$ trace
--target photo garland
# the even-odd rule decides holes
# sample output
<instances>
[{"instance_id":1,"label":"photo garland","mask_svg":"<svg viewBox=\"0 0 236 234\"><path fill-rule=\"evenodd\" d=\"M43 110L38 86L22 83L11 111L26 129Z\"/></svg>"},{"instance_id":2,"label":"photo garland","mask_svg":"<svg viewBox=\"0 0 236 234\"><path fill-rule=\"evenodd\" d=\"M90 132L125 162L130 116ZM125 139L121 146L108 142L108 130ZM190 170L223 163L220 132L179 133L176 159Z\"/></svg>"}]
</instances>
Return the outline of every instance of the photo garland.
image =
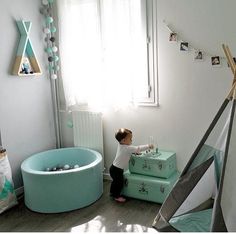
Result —
<instances>
[{"instance_id":1,"label":"photo garland","mask_svg":"<svg viewBox=\"0 0 236 234\"><path fill-rule=\"evenodd\" d=\"M169 42L179 43L180 47L179 48L181 52L185 52L190 50L190 46L194 51L194 61L204 61L204 59L207 55L210 56L211 60L211 63L212 67L220 67L222 63L221 60L226 58L216 55L215 57L206 53L202 50L201 49L197 49L191 46L189 42L185 41L180 38L179 39L179 34L170 28L168 24L167 25L164 19L163 22L170 32L169 37ZM233 57L235 64L236 62L236 57ZM228 65L229 67L229 64Z\"/></svg>"}]
</instances>

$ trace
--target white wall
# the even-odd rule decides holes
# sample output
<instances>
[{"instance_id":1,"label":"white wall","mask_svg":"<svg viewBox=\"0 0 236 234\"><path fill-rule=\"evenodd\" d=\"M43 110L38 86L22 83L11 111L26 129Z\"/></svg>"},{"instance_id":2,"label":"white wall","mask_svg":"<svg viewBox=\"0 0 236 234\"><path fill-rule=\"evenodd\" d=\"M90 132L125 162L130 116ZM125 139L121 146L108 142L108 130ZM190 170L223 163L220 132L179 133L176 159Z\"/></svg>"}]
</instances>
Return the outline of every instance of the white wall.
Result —
<instances>
[{"instance_id":1,"label":"white wall","mask_svg":"<svg viewBox=\"0 0 236 234\"><path fill-rule=\"evenodd\" d=\"M55 136L53 118L51 95L50 84L45 67L47 63L44 51L44 37L42 29L43 17L39 12L41 5L41 0L0 0L0 7L1 11L0 18L1 31L0 44L0 127L3 145L7 150L9 160L12 168L13 180L16 188L22 187L22 181L20 167L21 162L32 154L38 152L55 147ZM15 20L23 20L32 22L32 27L30 33L30 38L39 63L42 69L43 74L39 76L21 78L16 76L11 75L12 68L15 58L20 36Z\"/></svg>"},{"instance_id":2,"label":"white wall","mask_svg":"<svg viewBox=\"0 0 236 234\"><path fill-rule=\"evenodd\" d=\"M227 66L225 58L222 62L222 67L212 68L210 60L210 56L218 55L224 57L223 50L221 46L222 43L228 44L233 54L236 54L235 34L234 25L234 12L236 8L236 1L232 0L225 1L223 0L157 0L158 12L158 69L160 107L143 107L107 113L104 114L105 167L108 169L114 158L116 150L117 143L114 137L114 133L118 128L123 127L132 129L134 133L133 140L133 144L141 144L147 142L148 136L153 136L157 139L159 147L163 149L176 151L177 157L178 170L182 170L199 141L203 135L226 96L232 81L232 75L231 71ZM169 30L163 22L164 19L174 29L183 40L187 40L192 47L201 49L208 54L204 62L194 62L193 57L193 51L185 52L180 52L178 44L168 42L169 34ZM73 145L73 130L67 127L67 115L63 113L62 129L64 134L64 146L69 146Z\"/></svg>"}]
</instances>

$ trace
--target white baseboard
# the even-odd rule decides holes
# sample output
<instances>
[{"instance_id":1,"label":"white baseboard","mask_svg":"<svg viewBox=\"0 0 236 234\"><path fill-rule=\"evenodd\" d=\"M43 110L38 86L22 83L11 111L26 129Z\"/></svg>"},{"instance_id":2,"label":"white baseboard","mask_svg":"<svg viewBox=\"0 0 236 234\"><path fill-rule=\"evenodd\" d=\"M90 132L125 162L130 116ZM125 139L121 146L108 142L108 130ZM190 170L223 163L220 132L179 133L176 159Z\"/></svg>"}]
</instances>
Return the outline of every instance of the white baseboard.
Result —
<instances>
[{"instance_id":1,"label":"white baseboard","mask_svg":"<svg viewBox=\"0 0 236 234\"><path fill-rule=\"evenodd\" d=\"M24 186L20 187L16 189L15 188L15 193L18 199L20 197L24 194L24 187L22 187Z\"/></svg>"},{"instance_id":2,"label":"white baseboard","mask_svg":"<svg viewBox=\"0 0 236 234\"><path fill-rule=\"evenodd\" d=\"M103 176L104 180L112 180L109 174L110 173L103 173Z\"/></svg>"}]
</instances>

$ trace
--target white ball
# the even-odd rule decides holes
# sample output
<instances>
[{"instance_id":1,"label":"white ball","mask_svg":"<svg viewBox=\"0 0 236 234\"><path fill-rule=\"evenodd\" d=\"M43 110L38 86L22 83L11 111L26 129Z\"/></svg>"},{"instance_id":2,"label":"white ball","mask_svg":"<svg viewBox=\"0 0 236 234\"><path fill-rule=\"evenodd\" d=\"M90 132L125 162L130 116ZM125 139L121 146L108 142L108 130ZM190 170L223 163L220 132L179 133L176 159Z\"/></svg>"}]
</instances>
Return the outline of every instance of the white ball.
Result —
<instances>
[{"instance_id":1,"label":"white ball","mask_svg":"<svg viewBox=\"0 0 236 234\"><path fill-rule=\"evenodd\" d=\"M75 167L73 168L79 168L79 165L77 164L73 166Z\"/></svg>"},{"instance_id":2,"label":"white ball","mask_svg":"<svg viewBox=\"0 0 236 234\"><path fill-rule=\"evenodd\" d=\"M65 164L63 168L66 170L67 170L71 167L67 164L66 165Z\"/></svg>"}]
</instances>

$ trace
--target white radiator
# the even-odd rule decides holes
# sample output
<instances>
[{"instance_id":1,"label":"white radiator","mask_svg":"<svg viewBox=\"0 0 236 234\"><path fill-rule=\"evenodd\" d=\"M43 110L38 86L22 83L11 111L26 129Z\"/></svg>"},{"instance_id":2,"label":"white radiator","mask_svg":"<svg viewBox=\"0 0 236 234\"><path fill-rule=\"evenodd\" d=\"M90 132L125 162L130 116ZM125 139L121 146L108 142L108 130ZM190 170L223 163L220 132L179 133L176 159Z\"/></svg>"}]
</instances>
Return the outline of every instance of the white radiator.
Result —
<instances>
[{"instance_id":1,"label":"white radiator","mask_svg":"<svg viewBox=\"0 0 236 234\"><path fill-rule=\"evenodd\" d=\"M98 151L103 157L103 134L102 117L102 113L93 112L85 111L72 111L73 125L74 142L74 146L77 146L89 148Z\"/></svg>"}]
</instances>

